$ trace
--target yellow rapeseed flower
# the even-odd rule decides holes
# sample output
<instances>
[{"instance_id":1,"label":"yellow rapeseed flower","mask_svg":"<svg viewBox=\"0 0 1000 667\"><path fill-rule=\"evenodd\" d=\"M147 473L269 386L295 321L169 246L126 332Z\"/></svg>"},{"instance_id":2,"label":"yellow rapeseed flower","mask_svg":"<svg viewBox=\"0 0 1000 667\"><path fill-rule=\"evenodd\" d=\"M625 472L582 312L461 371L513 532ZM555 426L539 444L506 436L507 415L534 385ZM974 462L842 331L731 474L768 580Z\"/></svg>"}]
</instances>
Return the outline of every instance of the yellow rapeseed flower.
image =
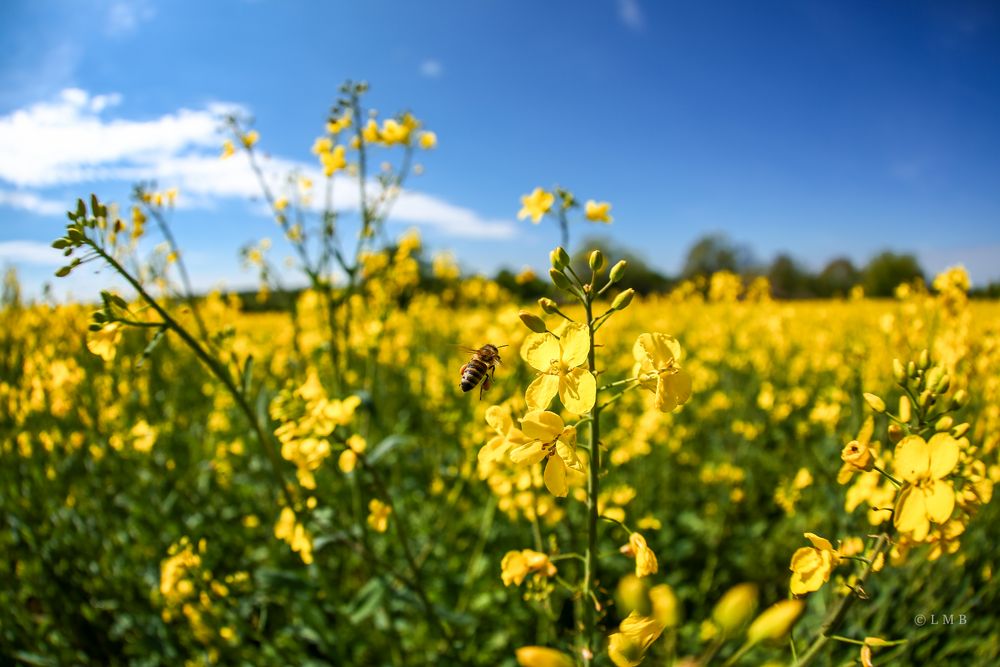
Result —
<instances>
[{"instance_id":1,"label":"yellow rapeseed flower","mask_svg":"<svg viewBox=\"0 0 1000 667\"><path fill-rule=\"evenodd\" d=\"M523 434L529 439L526 443L513 448L510 453L510 459L516 463L531 465L547 459L543 477L547 489L555 496L564 497L568 492L568 477L571 471L582 473L582 465L575 451L576 433L575 427L565 425L561 417L555 413L539 410L535 410L528 413L521 421Z\"/></svg>"},{"instance_id":2,"label":"yellow rapeseed flower","mask_svg":"<svg viewBox=\"0 0 1000 667\"><path fill-rule=\"evenodd\" d=\"M793 595L801 595L818 590L824 583L828 581L833 570L840 563L840 554L833 547L829 541L812 533L803 534L814 546L799 548L793 555L791 560L790 569L793 573L791 580L790 589Z\"/></svg>"},{"instance_id":3,"label":"yellow rapeseed flower","mask_svg":"<svg viewBox=\"0 0 1000 667\"><path fill-rule=\"evenodd\" d=\"M333 149L333 141L328 137L320 137L315 140L311 150L315 155L320 155L331 152Z\"/></svg>"},{"instance_id":4,"label":"yellow rapeseed flower","mask_svg":"<svg viewBox=\"0 0 1000 667\"><path fill-rule=\"evenodd\" d=\"M596 400L596 380L590 372L581 366L587 362L590 342L587 326L576 323L568 323L558 339L550 333L533 333L526 338L521 350L522 357L534 368L542 373L528 386L525 397L530 410L543 410L547 408L557 393L566 409L577 414L589 413Z\"/></svg>"},{"instance_id":5,"label":"yellow rapeseed flower","mask_svg":"<svg viewBox=\"0 0 1000 667\"><path fill-rule=\"evenodd\" d=\"M846 484L853 476L855 472L864 472L871 471L875 463L874 455L870 446L870 442L874 429L874 419L869 415L863 424L856 439L848 443L841 452L841 457L844 462L838 474L837 481L841 484Z\"/></svg>"},{"instance_id":6,"label":"yellow rapeseed flower","mask_svg":"<svg viewBox=\"0 0 1000 667\"><path fill-rule=\"evenodd\" d=\"M530 217L531 221L536 224L540 222L541 218L550 210L554 203L555 199L553 194L538 187L529 194L522 196L521 200L522 204L522 208L517 215L518 219L523 219Z\"/></svg>"},{"instance_id":7,"label":"yellow rapeseed flower","mask_svg":"<svg viewBox=\"0 0 1000 667\"><path fill-rule=\"evenodd\" d=\"M629 543L623 548L623 552L635 558L636 562L635 567L635 575L640 578L654 574L658 571L658 562L655 553L648 546L644 536L637 532L634 532L629 535Z\"/></svg>"},{"instance_id":8,"label":"yellow rapeseed flower","mask_svg":"<svg viewBox=\"0 0 1000 667\"><path fill-rule=\"evenodd\" d=\"M313 546L311 537L302 524L297 521L293 510L287 506L283 508L274 530L275 537L289 544L293 551L297 552L304 563L308 565L313 562L312 550Z\"/></svg>"},{"instance_id":9,"label":"yellow rapeseed flower","mask_svg":"<svg viewBox=\"0 0 1000 667\"><path fill-rule=\"evenodd\" d=\"M681 346L674 337L662 333L644 333L639 336L633 347L633 353L636 363L633 368L633 375L639 378L639 385L655 393L655 407L662 412L669 412L686 402L690 398L692 390L692 381L690 375L682 369L679 364L682 354Z\"/></svg>"},{"instance_id":10,"label":"yellow rapeseed flower","mask_svg":"<svg viewBox=\"0 0 1000 667\"><path fill-rule=\"evenodd\" d=\"M380 138L379 130L377 122L373 119L369 119L369 120L362 130L362 137L365 143L372 144L377 143Z\"/></svg>"},{"instance_id":11,"label":"yellow rapeseed flower","mask_svg":"<svg viewBox=\"0 0 1000 667\"><path fill-rule=\"evenodd\" d=\"M117 322L114 322L103 325L98 331L88 331L86 344L89 351L94 354L101 357L105 361L111 361L115 358L118 344L122 335L121 324Z\"/></svg>"},{"instance_id":12,"label":"yellow rapeseed flower","mask_svg":"<svg viewBox=\"0 0 1000 667\"><path fill-rule=\"evenodd\" d=\"M356 466L358 456L357 455L365 451L367 444L366 440L358 434L353 434L347 441L347 448L342 452L338 458L338 466L342 472L349 473L353 471Z\"/></svg>"},{"instance_id":13,"label":"yellow rapeseed flower","mask_svg":"<svg viewBox=\"0 0 1000 667\"><path fill-rule=\"evenodd\" d=\"M570 656L557 650L545 647L535 646L526 646L516 649L516 660L521 667L575 667L576 663Z\"/></svg>"},{"instance_id":14,"label":"yellow rapeseed flower","mask_svg":"<svg viewBox=\"0 0 1000 667\"><path fill-rule=\"evenodd\" d=\"M221 156L221 159L226 159L230 157L235 154L235 149L234 145L232 141L227 139L223 143Z\"/></svg>"},{"instance_id":15,"label":"yellow rapeseed flower","mask_svg":"<svg viewBox=\"0 0 1000 667\"><path fill-rule=\"evenodd\" d=\"M369 514L367 521L370 527L377 532L383 533L387 530L389 517L391 515L392 509L389 505L377 499L372 499L369 503Z\"/></svg>"},{"instance_id":16,"label":"yellow rapeseed flower","mask_svg":"<svg viewBox=\"0 0 1000 667\"><path fill-rule=\"evenodd\" d=\"M949 433L937 433L928 442L916 435L907 436L897 444L895 451L894 468L898 476L907 483L899 497L895 508L894 523L897 529L914 541L923 542L930 532L930 523L943 524L950 518L956 502L954 487L943 479L955 469L959 459L959 444Z\"/></svg>"},{"instance_id":17,"label":"yellow rapeseed flower","mask_svg":"<svg viewBox=\"0 0 1000 667\"><path fill-rule=\"evenodd\" d=\"M242 136L241 139L242 144L248 149L253 147L259 140L259 133L255 130L251 130Z\"/></svg>"},{"instance_id":18,"label":"yellow rapeseed flower","mask_svg":"<svg viewBox=\"0 0 1000 667\"><path fill-rule=\"evenodd\" d=\"M501 577L505 586L516 585L520 586L529 575L536 574L546 577L552 577L557 573L557 569L546 554L529 549L525 549L518 551L510 551L506 553L501 563Z\"/></svg>"},{"instance_id":19,"label":"yellow rapeseed flower","mask_svg":"<svg viewBox=\"0 0 1000 667\"><path fill-rule=\"evenodd\" d=\"M425 131L420 134L419 143L421 149L430 150L435 148L437 144L437 138L436 133L429 131Z\"/></svg>"},{"instance_id":20,"label":"yellow rapeseed flower","mask_svg":"<svg viewBox=\"0 0 1000 667\"><path fill-rule=\"evenodd\" d=\"M645 653L661 634L664 626L654 618L641 615L634 611L621 622L618 632L612 634L609 639L609 656L614 664L618 667L636 667L642 662Z\"/></svg>"},{"instance_id":21,"label":"yellow rapeseed flower","mask_svg":"<svg viewBox=\"0 0 1000 667\"><path fill-rule=\"evenodd\" d=\"M496 431L497 435L490 439L480 450L478 454L478 460L481 464L491 462L505 460L511 447L527 444L530 440L520 429L516 427L508 409L494 405L486 410L486 422Z\"/></svg>"},{"instance_id":22,"label":"yellow rapeseed flower","mask_svg":"<svg viewBox=\"0 0 1000 667\"><path fill-rule=\"evenodd\" d=\"M606 223L611 223L613 220L609 213L612 204L605 202L597 202L593 200L588 200L585 204L585 216L588 220Z\"/></svg>"},{"instance_id":23,"label":"yellow rapeseed flower","mask_svg":"<svg viewBox=\"0 0 1000 667\"><path fill-rule=\"evenodd\" d=\"M344 146L338 144L332 151L320 153L320 160L323 167L324 175L328 178L332 176L338 171L342 170L347 166L346 155L346 150Z\"/></svg>"}]
</instances>

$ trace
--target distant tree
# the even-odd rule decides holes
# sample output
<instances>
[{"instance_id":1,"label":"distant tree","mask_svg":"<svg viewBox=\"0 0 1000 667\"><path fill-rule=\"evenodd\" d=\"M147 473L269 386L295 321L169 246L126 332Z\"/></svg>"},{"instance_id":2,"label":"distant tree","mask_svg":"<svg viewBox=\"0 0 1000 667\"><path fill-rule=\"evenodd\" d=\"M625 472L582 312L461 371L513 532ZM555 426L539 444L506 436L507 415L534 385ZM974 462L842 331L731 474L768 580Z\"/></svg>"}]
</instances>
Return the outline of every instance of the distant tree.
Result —
<instances>
[{"instance_id":1,"label":"distant tree","mask_svg":"<svg viewBox=\"0 0 1000 667\"><path fill-rule=\"evenodd\" d=\"M622 289L631 288L641 294L666 291L672 286L672 281L654 269L634 251L616 243L605 237L588 237L583 240L578 251L572 255L572 265L580 276L589 275L590 270L588 264L589 257L592 250L599 249L605 256L608 265L605 272L616 262L622 259L628 262L626 274L620 285Z\"/></svg>"},{"instance_id":2,"label":"distant tree","mask_svg":"<svg viewBox=\"0 0 1000 667\"><path fill-rule=\"evenodd\" d=\"M723 234L710 234L699 239L688 251L682 273L683 277L688 278L700 275L705 276L723 270L742 273L751 268L754 263L752 252L747 245L736 244Z\"/></svg>"},{"instance_id":3,"label":"distant tree","mask_svg":"<svg viewBox=\"0 0 1000 667\"><path fill-rule=\"evenodd\" d=\"M891 296L898 285L918 278L923 279L924 273L917 260L912 254L897 254L889 251L885 251L873 258L864 269L863 283L866 295L873 296Z\"/></svg>"},{"instance_id":4,"label":"distant tree","mask_svg":"<svg viewBox=\"0 0 1000 667\"><path fill-rule=\"evenodd\" d=\"M817 277L816 282L816 294L821 297L845 296L849 293L850 289L861 282L862 275L849 258L840 257L830 260Z\"/></svg>"},{"instance_id":5,"label":"distant tree","mask_svg":"<svg viewBox=\"0 0 1000 667\"><path fill-rule=\"evenodd\" d=\"M767 276L770 283L773 295L778 298L805 298L813 295L810 283L812 277L788 254L779 254L773 261L767 272Z\"/></svg>"}]
</instances>

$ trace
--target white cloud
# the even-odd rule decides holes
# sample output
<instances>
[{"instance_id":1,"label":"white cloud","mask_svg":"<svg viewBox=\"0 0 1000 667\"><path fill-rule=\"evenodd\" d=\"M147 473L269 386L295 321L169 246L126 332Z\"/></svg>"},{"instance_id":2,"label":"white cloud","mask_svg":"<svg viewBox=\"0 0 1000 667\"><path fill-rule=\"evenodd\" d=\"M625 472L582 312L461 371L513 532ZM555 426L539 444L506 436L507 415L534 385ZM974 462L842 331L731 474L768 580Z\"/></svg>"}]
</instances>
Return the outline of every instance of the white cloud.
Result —
<instances>
[{"instance_id":1,"label":"white cloud","mask_svg":"<svg viewBox=\"0 0 1000 667\"><path fill-rule=\"evenodd\" d=\"M420 72L422 76L429 78L439 78L443 73L443 66L441 62L435 59L425 59L420 66Z\"/></svg>"},{"instance_id":2,"label":"white cloud","mask_svg":"<svg viewBox=\"0 0 1000 667\"><path fill-rule=\"evenodd\" d=\"M104 112L122 102L119 95L94 96L80 89L66 89L55 102L35 104L0 118L0 144L6 147L0 155L0 179L27 189L101 181L132 182L155 180L160 186L180 188L179 206L189 208L210 208L220 199L245 199L261 196L257 180L243 156L219 160L219 119L224 113L241 110L234 104L214 104L202 109L182 109L174 113L143 121L104 118ZM484 219L472 210L460 207L432 195L408 190L397 201L390 219L426 225L448 235L473 238L511 238L516 228L511 221ZM315 163L306 163L274 156L262 162L269 185L278 188L287 174L295 170L321 184L323 179ZM336 205L340 210L359 210L356 180L344 176L335 183ZM20 207L40 210L51 204L33 192L17 192ZM316 205L322 205L322 199L317 192Z\"/></svg>"},{"instance_id":3,"label":"white cloud","mask_svg":"<svg viewBox=\"0 0 1000 667\"><path fill-rule=\"evenodd\" d=\"M11 190L0 190L0 206L21 209L40 215L59 215L65 212L68 207L65 202L43 198L34 192Z\"/></svg>"},{"instance_id":4,"label":"white cloud","mask_svg":"<svg viewBox=\"0 0 1000 667\"><path fill-rule=\"evenodd\" d=\"M19 240L0 241L0 261L4 260L19 263L53 266L64 263L61 253L47 244L33 241Z\"/></svg>"},{"instance_id":5,"label":"white cloud","mask_svg":"<svg viewBox=\"0 0 1000 667\"><path fill-rule=\"evenodd\" d=\"M152 19L155 15L155 10L151 3L146 0L115 0L109 7L105 24L105 31L112 36L120 36L129 34L135 31L139 25Z\"/></svg>"},{"instance_id":6,"label":"white cloud","mask_svg":"<svg viewBox=\"0 0 1000 667\"><path fill-rule=\"evenodd\" d=\"M639 4L638 0L617 0L619 18L624 25L633 30L642 30L645 25L645 19Z\"/></svg>"}]
</instances>

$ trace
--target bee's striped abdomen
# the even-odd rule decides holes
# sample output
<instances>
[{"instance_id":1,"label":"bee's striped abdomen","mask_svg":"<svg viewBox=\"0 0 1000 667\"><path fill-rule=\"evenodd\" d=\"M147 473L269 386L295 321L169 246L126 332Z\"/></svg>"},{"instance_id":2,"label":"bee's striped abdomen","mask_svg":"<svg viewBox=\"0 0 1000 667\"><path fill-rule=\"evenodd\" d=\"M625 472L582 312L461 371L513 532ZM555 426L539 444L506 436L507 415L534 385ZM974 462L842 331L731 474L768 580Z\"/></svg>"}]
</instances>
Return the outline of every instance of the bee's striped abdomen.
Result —
<instances>
[{"instance_id":1,"label":"bee's striped abdomen","mask_svg":"<svg viewBox=\"0 0 1000 667\"><path fill-rule=\"evenodd\" d=\"M489 370L489 366L476 357L473 357L465 367L463 371L460 385L463 392L467 392L476 387Z\"/></svg>"}]
</instances>

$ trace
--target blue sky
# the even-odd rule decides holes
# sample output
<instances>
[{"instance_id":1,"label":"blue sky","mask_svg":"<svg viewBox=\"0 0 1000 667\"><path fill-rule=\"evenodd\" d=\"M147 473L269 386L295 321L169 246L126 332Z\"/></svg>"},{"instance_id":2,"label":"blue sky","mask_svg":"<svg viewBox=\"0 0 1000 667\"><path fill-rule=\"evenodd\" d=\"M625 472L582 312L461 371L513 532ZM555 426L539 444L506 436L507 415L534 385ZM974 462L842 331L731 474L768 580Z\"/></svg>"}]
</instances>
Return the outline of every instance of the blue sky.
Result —
<instances>
[{"instance_id":1,"label":"blue sky","mask_svg":"<svg viewBox=\"0 0 1000 667\"><path fill-rule=\"evenodd\" d=\"M440 138L438 150L422 157L427 172L409 183L414 194L392 229L419 227L431 248L453 250L468 271L491 271L502 265L543 267L558 236L555 225L518 222L519 197L537 185L563 184L584 198L612 201L615 223L609 228L577 223L573 238L603 231L667 272L677 272L692 241L715 230L751 245L763 261L787 250L814 268L843 253L861 262L885 247L915 252L930 272L963 261L977 283L1000 278L1000 11L990 2L654 2L650 0L421 2L181 1L11 0L0 5L0 261L16 264L31 291L51 276L58 258L44 248L62 227L61 209L89 191L124 201L134 179L157 177L161 186L180 185L183 205L175 214L175 229L198 285L248 285L253 277L239 269L237 248L248 241L280 234L236 175L216 170L215 113L228 104L251 112L276 167L314 163L309 150L343 79L369 80L371 105L386 113L411 108ZM85 296L106 277L82 274L58 286Z\"/></svg>"}]
</instances>

